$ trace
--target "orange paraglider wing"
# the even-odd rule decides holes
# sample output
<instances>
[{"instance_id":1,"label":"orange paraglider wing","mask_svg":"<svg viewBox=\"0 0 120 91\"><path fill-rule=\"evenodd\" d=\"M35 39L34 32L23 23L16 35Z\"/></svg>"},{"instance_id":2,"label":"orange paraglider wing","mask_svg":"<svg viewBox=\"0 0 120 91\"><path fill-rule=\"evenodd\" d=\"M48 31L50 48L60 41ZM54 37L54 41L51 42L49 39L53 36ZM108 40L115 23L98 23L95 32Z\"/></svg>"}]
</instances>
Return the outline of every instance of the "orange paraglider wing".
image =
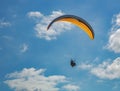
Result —
<instances>
[{"instance_id":1,"label":"orange paraglider wing","mask_svg":"<svg viewBox=\"0 0 120 91\"><path fill-rule=\"evenodd\" d=\"M62 21L69 22L77 26L84 31L85 31L90 38L91 39L93 40L94 38L94 32L92 28L88 22L81 18L73 15L63 15L61 16L56 18L48 25L47 30L49 29L51 25L55 22Z\"/></svg>"}]
</instances>

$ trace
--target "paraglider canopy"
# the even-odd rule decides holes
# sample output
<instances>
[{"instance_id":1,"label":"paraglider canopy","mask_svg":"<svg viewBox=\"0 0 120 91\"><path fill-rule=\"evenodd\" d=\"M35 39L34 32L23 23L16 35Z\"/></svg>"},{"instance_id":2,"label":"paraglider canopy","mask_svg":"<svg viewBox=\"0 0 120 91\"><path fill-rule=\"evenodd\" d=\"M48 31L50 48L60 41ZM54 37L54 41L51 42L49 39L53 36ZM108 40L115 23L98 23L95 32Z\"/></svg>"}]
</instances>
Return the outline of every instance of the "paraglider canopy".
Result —
<instances>
[{"instance_id":1,"label":"paraglider canopy","mask_svg":"<svg viewBox=\"0 0 120 91\"><path fill-rule=\"evenodd\" d=\"M71 15L64 15L60 16L56 18L52 21L51 22L48 26L47 29L48 30L53 23L56 22L60 21L69 22L77 26L84 31L85 31L85 32L89 37L89 38L93 40L94 38L94 32L91 26L88 22L81 18L77 16Z\"/></svg>"},{"instance_id":2,"label":"paraglider canopy","mask_svg":"<svg viewBox=\"0 0 120 91\"><path fill-rule=\"evenodd\" d=\"M70 64L72 67L76 66L75 60L71 59Z\"/></svg>"}]
</instances>

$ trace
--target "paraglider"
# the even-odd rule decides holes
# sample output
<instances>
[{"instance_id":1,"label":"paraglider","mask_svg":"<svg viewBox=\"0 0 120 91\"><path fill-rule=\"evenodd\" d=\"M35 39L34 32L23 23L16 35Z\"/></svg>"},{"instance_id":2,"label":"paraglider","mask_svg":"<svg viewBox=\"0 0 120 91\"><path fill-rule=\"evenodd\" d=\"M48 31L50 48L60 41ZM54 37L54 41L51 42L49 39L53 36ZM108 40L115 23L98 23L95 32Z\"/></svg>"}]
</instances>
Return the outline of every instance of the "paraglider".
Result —
<instances>
[{"instance_id":1,"label":"paraglider","mask_svg":"<svg viewBox=\"0 0 120 91\"><path fill-rule=\"evenodd\" d=\"M93 40L94 38L94 32L92 28L88 22L81 18L77 16L71 15L63 15L61 16L60 16L56 18L48 25L47 30L49 29L54 22L62 21L67 22L69 22L77 26L81 29L86 32L89 37L89 38Z\"/></svg>"},{"instance_id":2,"label":"paraglider","mask_svg":"<svg viewBox=\"0 0 120 91\"><path fill-rule=\"evenodd\" d=\"M52 20L47 27L47 30L49 30L49 29L52 25L53 23L61 21L65 22L69 22L77 26L87 34L92 41L94 38L94 32L90 24L85 20L77 16L73 15L62 15ZM71 59L70 64L72 67L76 66L76 64L75 60Z\"/></svg>"},{"instance_id":3,"label":"paraglider","mask_svg":"<svg viewBox=\"0 0 120 91\"><path fill-rule=\"evenodd\" d=\"M75 60L71 59L70 64L72 67L76 66L76 64Z\"/></svg>"}]
</instances>

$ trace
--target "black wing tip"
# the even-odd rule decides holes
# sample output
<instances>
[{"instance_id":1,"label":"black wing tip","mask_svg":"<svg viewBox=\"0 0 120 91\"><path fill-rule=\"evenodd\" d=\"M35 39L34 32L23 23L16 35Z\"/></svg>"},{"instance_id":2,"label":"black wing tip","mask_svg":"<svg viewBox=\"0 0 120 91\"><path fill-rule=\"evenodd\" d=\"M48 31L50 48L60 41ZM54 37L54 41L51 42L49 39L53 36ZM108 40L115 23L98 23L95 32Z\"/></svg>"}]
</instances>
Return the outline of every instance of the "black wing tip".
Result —
<instances>
[{"instance_id":1,"label":"black wing tip","mask_svg":"<svg viewBox=\"0 0 120 91\"><path fill-rule=\"evenodd\" d=\"M48 25L47 30L49 30L49 26Z\"/></svg>"}]
</instances>

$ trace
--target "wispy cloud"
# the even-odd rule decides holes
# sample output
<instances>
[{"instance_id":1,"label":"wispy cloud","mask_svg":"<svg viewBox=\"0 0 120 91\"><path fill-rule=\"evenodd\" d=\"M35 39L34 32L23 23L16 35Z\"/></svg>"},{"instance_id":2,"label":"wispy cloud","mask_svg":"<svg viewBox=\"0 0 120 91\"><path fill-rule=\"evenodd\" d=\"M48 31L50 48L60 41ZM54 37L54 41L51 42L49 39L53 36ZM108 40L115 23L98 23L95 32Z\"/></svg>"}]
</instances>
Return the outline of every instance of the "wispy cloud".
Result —
<instances>
[{"instance_id":1,"label":"wispy cloud","mask_svg":"<svg viewBox=\"0 0 120 91\"><path fill-rule=\"evenodd\" d=\"M120 13L114 16L112 21L113 23L113 25L111 29L112 31L110 35L109 40L107 45L107 49L108 49L115 52L116 53L120 53Z\"/></svg>"},{"instance_id":2,"label":"wispy cloud","mask_svg":"<svg viewBox=\"0 0 120 91\"><path fill-rule=\"evenodd\" d=\"M3 19L1 19L0 22L0 28L8 27L11 26L11 23L7 21L6 21Z\"/></svg>"},{"instance_id":3,"label":"wispy cloud","mask_svg":"<svg viewBox=\"0 0 120 91\"><path fill-rule=\"evenodd\" d=\"M81 64L77 67L79 67L79 69L85 69L83 70L87 69L85 70L92 68L94 66L90 64L81 63L83 64Z\"/></svg>"},{"instance_id":4,"label":"wispy cloud","mask_svg":"<svg viewBox=\"0 0 120 91\"><path fill-rule=\"evenodd\" d=\"M20 52L24 53L25 52L28 50L28 45L24 43L25 44L20 45Z\"/></svg>"},{"instance_id":5,"label":"wispy cloud","mask_svg":"<svg viewBox=\"0 0 120 91\"><path fill-rule=\"evenodd\" d=\"M29 18L39 18L43 17L43 14L42 13L37 11L35 11L31 12L33 11L30 12L27 14Z\"/></svg>"},{"instance_id":6,"label":"wispy cloud","mask_svg":"<svg viewBox=\"0 0 120 91\"><path fill-rule=\"evenodd\" d=\"M115 61L114 59L112 63L111 63L108 61L103 62L103 63L96 66L93 64L83 64L79 65L79 68L82 70L87 70L92 74L102 79L112 79L110 80L115 79L120 79L120 57L116 58Z\"/></svg>"},{"instance_id":7,"label":"wispy cloud","mask_svg":"<svg viewBox=\"0 0 120 91\"><path fill-rule=\"evenodd\" d=\"M58 35L59 35L64 32L68 30L71 30L72 26L70 23L66 23L64 22L60 23L58 22L53 25L49 30L50 31L47 31L47 27L50 22L55 18L59 16L64 14L64 12L60 11L54 11L49 15L45 15L40 12L36 11L34 12L28 12L28 17L37 18L36 21L37 22L34 28L36 31L36 36L40 38L45 38L43 39L49 40L56 39Z\"/></svg>"},{"instance_id":8,"label":"wispy cloud","mask_svg":"<svg viewBox=\"0 0 120 91\"><path fill-rule=\"evenodd\" d=\"M7 40L13 40L13 37L12 36L5 35L1 36L1 37Z\"/></svg>"},{"instance_id":9,"label":"wispy cloud","mask_svg":"<svg viewBox=\"0 0 120 91\"><path fill-rule=\"evenodd\" d=\"M111 89L115 90L120 88L120 82L115 82L113 88Z\"/></svg>"},{"instance_id":10,"label":"wispy cloud","mask_svg":"<svg viewBox=\"0 0 120 91\"><path fill-rule=\"evenodd\" d=\"M78 91L79 87L77 85L66 85L71 83L69 82L71 81L68 81L67 77L66 77L62 75L56 75L46 76L44 75L45 71L45 69L41 69L29 68L24 68L23 70L18 72L18 71L11 73L7 75L6 76L8 80L4 81L4 83L6 83L10 88L15 90L16 91L24 91L22 90L29 91L58 91L64 87L64 88L69 89L70 87L68 86L71 86L71 89L74 89L71 91L77 91ZM69 91L70 91L72 90L68 90Z\"/></svg>"}]
</instances>

